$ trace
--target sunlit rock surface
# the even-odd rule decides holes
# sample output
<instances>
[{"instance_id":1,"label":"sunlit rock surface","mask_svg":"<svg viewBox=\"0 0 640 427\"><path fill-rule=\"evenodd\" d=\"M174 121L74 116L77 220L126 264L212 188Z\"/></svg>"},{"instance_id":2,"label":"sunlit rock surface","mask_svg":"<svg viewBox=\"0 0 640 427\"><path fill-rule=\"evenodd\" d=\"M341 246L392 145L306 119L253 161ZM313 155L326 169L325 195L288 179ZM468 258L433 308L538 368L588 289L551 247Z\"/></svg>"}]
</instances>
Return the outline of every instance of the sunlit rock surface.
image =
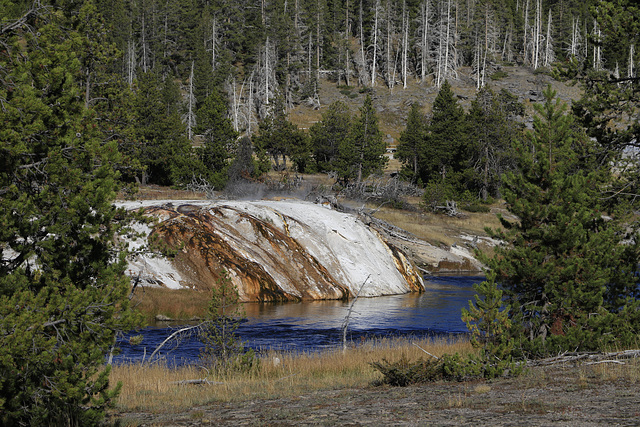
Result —
<instances>
[{"instance_id":1,"label":"sunlit rock surface","mask_svg":"<svg viewBox=\"0 0 640 427\"><path fill-rule=\"evenodd\" d=\"M159 219L150 229L139 226L140 239L166 243L167 247L177 249L177 253L171 261L161 258L142 255L130 261L129 274L149 284L156 284L174 288L180 287L211 288L219 278L222 270L227 270L238 288L242 301L266 301L316 299L338 299L356 295L362 286L360 296L376 296L421 291L424 287L421 274L397 247L353 215L341 213L324 206L297 200L278 201L234 201L179 204L181 202L128 204L127 208L144 207L146 215ZM140 244L135 241L129 245L133 248Z\"/></svg>"}]
</instances>

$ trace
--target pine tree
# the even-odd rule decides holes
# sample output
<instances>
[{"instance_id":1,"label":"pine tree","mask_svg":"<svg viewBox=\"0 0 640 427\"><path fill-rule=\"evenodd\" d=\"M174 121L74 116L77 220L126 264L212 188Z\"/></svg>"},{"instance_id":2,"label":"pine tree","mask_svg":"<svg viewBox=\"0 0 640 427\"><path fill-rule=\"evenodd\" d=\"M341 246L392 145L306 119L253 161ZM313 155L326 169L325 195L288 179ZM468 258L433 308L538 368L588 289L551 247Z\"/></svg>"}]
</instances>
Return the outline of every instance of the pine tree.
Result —
<instances>
[{"instance_id":1,"label":"pine tree","mask_svg":"<svg viewBox=\"0 0 640 427\"><path fill-rule=\"evenodd\" d=\"M407 124L405 128L401 133L396 152L394 156L403 163L403 172L414 181L418 179L418 167L422 160L421 155L424 149L423 145L425 140L425 116L420 110L420 106L415 102L411 108L407 120Z\"/></svg>"},{"instance_id":2,"label":"pine tree","mask_svg":"<svg viewBox=\"0 0 640 427\"><path fill-rule=\"evenodd\" d=\"M462 318L470 332L472 346L481 350L477 356L469 356L474 370L478 370L481 375L487 378L494 378L503 375L508 369L513 374L519 372L522 368L516 368L513 358L515 342L511 332L512 322L510 318L510 307L503 302L503 291L497 287L495 272L487 271L487 280L473 286L476 293L473 302L469 300L469 309L462 308Z\"/></svg>"},{"instance_id":3,"label":"pine tree","mask_svg":"<svg viewBox=\"0 0 640 427\"><path fill-rule=\"evenodd\" d=\"M349 137L342 141L336 163L338 175L344 182L354 179L359 182L372 173L381 171L386 162L385 152L386 148L382 135L378 127L378 120L372 102L371 97L367 95L360 110L360 115L353 122Z\"/></svg>"},{"instance_id":4,"label":"pine tree","mask_svg":"<svg viewBox=\"0 0 640 427\"><path fill-rule=\"evenodd\" d=\"M233 128L232 122L227 116L227 104L219 92L214 90L204 101L200 107L197 115L199 124L197 130L204 138L204 146L198 149L197 153L205 168L205 177L215 188L220 189L224 187L228 175L227 171L232 157L236 150L238 133Z\"/></svg>"},{"instance_id":5,"label":"pine tree","mask_svg":"<svg viewBox=\"0 0 640 427\"><path fill-rule=\"evenodd\" d=\"M567 106L554 100L555 93L549 88L545 91L546 103L536 106L537 116L534 121L534 130L517 147L519 158L518 169L507 174L504 181L504 195L509 212L518 217L517 223L501 218L505 231L494 232L493 236L509 242L510 246L497 248L495 257L486 261L507 294L512 310L511 319L520 328L517 337L525 354L537 356L567 350L591 350L613 345L631 345L640 331L638 304L637 269L638 247L636 243L623 243L626 228L615 219L606 219L602 204L601 192L611 180L611 171L608 166L600 167L594 157L595 144L576 128L571 115L565 114Z\"/></svg>"},{"instance_id":6,"label":"pine tree","mask_svg":"<svg viewBox=\"0 0 640 427\"><path fill-rule=\"evenodd\" d=\"M449 186L455 189L459 188L460 173L464 167L463 146L465 134L465 117L463 109L459 106L449 83L445 80L434 101L431 120L427 128L426 142L423 146L424 150L421 156L422 162L420 166L420 176L423 182L427 183L431 182Z\"/></svg>"},{"instance_id":7,"label":"pine tree","mask_svg":"<svg viewBox=\"0 0 640 427\"><path fill-rule=\"evenodd\" d=\"M504 173L515 166L511 141L517 138L522 127L515 118L524 114L524 107L518 102L515 96L503 90L499 94L495 94L491 89L485 87L478 92L476 99L472 101L470 110L467 116L468 124L468 144L465 148L466 156L469 160L468 168L465 172L464 180L467 188L477 193L480 198L486 201L489 196L495 197L500 196L501 178Z\"/></svg>"},{"instance_id":8,"label":"pine tree","mask_svg":"<svg viewBox=\"0 0 640 427\"><path fill-rule=\"evenodd\" d=\"M287 120L284 110L283 102L282 98L277 98L273 113L260 123L258 135L254 136L253 141L258 151L265 151L273 159L274 165L274 169L278 171L286 170L287 166L287 158L291 157L298 168L305 165L309 154L309 149L307 137L305 133L297 128L297 126Z\"/></svg>"},{"instance_id":9,"label":"pine tree","mask_svg":"<svg viewBox=\"0 0 640 427\"><path fill-rule=\"evenodd\" d=\"M180 118L179 110L180 100L178 88L171 79L162 80L159 74L152 72L142 74L137 82L137 88L133 104L134 121L131 123L133 144L131 156L139 158L146 168L139 180L141 184L177 185L191 182L194 170L200 170L200 165L194 164L194 158L192 154L191 145L186 135L185 128Z\"/></svg>"},{"instance_id":10,"label":"pine tree","mask_svg":"<svg viewBox=\"0 0 640 427\"><path fill-rule=\"evenodd\" d=\"M628 161L634 156L640 136L640 128L636 120L628 118L634 117L640 105L637 94L640 89L640 79L636 77L615 78L609 71L586 70L576 69L578 65L575 61L569 71L569 76L583 83L584 96L572 105L573 112L577 117L581 125L585 127L589 136L596 139L602 148L597 154L602 163L612 162L618 165L619 179L609 188L608 193L611 202L628 200L632 204L640 190L636 161ZM631 46L637 45L640 40L640 8L632 3L621 1L611 1L594 10L599 26L603 31L602 38L606 41L602 48L607 48L607 57L618 58L622 64L627 62L632 51Z\"/></svg>"},{"instance_id":11,"label":"pine tree","mask_svg":"<svg viewBox=\"0 0 640 427\"><path fill-rule=\"evenodd\" d=\"M128 298L130 283L124 274L126 263L115 244L114 234L124 225L124 214L112 205L118 185L118 175L113 166L121 161L116 142L104 140L95 123L102 119L87 107L81 82L86 81L74 48L85 36L79 32L78 11L69 5L59 10L41 7L38 1L18 20L5 20L4 7L0 27L0 44L5 49L0 56L0 194L0 411L0 425L97 425L120 390L109 386L109 367L104 358L114 346L117 333L135 325Z\"/></svg>"},{"instance_id":12,"label":"pine tree","mask_svg":"<svg viewBox=\"0 0 640 427\"><path fill-rule=\"evenodd\" d=\"M351 117L347 105L340 101L336 101L330 105L325 112L323 112L321 121L313 124L309 130L310 144L313 149L313 156L316 166L317 172L325 172L334 170L335 164L338 155L340 143L348 138L351 126Z\"/></svg>"}]
</instances>

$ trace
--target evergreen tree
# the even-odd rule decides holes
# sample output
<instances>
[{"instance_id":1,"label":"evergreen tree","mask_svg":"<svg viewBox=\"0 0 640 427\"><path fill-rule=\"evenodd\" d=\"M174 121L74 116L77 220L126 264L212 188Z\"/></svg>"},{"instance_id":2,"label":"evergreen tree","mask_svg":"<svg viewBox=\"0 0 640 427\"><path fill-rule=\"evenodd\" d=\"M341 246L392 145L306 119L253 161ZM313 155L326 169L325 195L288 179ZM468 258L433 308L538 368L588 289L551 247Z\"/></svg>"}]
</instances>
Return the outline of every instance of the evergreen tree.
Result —
<instances>
[{"instance_id":1,"label":"evergreen tree","mask_svg":"<svg viewBox=\"0 0 640 427\"><path fill-rule=\"evenodd\" d=\"M259 133L254 138L254 143L258 151L265 151L274 160L274 169L278 171L286 170L287 166L287 158L291 158L298 169L302 173L310 152L306 134L297 128L297 126L287 120L282 103L282 99L279 99L273 113L260 123L259 128Z\"/></svg>"},{"instance_id":2,"label":"evergreen tree","mask_svg":"<svg viewBox=\"0 0 640 427\"><path fill-rule=\"evenodd\" d=\"M148 72L141 75L138 81L133 106L132 138L134 142L130 156L139 158L146 168L139 180L143 185L149 183L164 185L174 185L191 182L194 171L201 170L201 166L192 154L191 144L186 135L186 131L179 114L179 94L178 89L170 78L162 81L161 76L153 72Z\"/></svg>"},{"instance_id":3,"label":"evergreen tree","mask_svg":"<svg viewBox=\"0 0 640 427\"><path fill-rule=\"evenodd\" d=\"M387 149L378 126L378 120L372 102L371 97L367 95L360 110L360 115L353 122L349 137L342 141L340 145L338 159L336 163L338 175L344 182L354 179L359 183L371 173L382 171L387 159L384 155Z\"/></svg>"},{"instance_id":4,"label":"evergreen tree","mask_svg":"<svg viewBox=\"0 0 640 427\"><path fill-rule=\"evenodd\" d=\"M517 98L504 90L497 95L490 88L485 87L478 92L476 99L472 101L470 110L467 116L469 132L467 134L469 141L465 149L466 158L470 160L464 178L466 187L477 193L480 198L486 201L489 196L500 197L501 178L504 173L515 166L512 143L518 136L523 126L514 119L524 114L524 107L517 102Z\"/></svg>"},{"instance_id":5,"label":"evergreen tree","mask_svg":"<svg viewBox=\"0 0 640 427\"><path fill-rule=\"evenodd\" d=\"M269 169L265 167L266 170L261 170L260 166L256 160L254 160L254 153L252 143L250 137L245 136L240 139L235 157L229 167L228 172L228 177L230 182L233 183L249 179L257 178L263 173L268 171Z\"/></svg>"},{"instance_id":6,"label":"evergreen tree","mask_svg":"<svg viewBox=\"0 0 640 427\"><path fill-rule=\"evenodd\" d=\"M223 188L226 183L226 179L228 175L227 170L234 152L236 151L238 133L234 130L231 121L227 115L227 104L218 91L214 91L211 95L208 96L198 111L198 121L199 125L197 131L204 136L204 146L198 150L199 156L206 169L205 175L208 181L216 188Z\"/></svg>"},{"instance_id":7,"label":"evergreen tree","mask_svg":"<svg viewBox=\"0 0 640 427\"><path fill-rule=\"evenodd\" d=\"M309 130L310 140L317 171L322 172L332 171L336 160L341 142L347 139L351 128L351 117L347 105L340 101L336 101L330 105L325 112L323 112L321 121L313 124Z\"/></svg>"},{"instance_id":8,"label":"evergreen tree","mask_svg":"<svg viewBox=\"0 0 640 427\"><path fill-rule=\"evenodd\" d=\"M637 274L638 244L624 242L626 226L621 225L618 219L606 219L602 204L601 191L610 183L611 171L608 165L599 166L594 155L594 143L576 128L570 115L565 114L566 106L554 100L555 94L550 88L545 91L546 103L536 106L537 116L534 121L534 130L516 147L519 157L518 169L507 174L504 180L504 196L510 213L518 217L517 223L501 219L506 231L493 232L493 236L509 242L510 246L497 248L495 257L487 261L489 268L496 273L497 281L505 290L512 308L511 319L518 328L513 329L525 354L537 356L568 350L592 350L612 346L634 345L640 330Z\"/></svg>"},{"instance_id":9,"label":"evergreen tree","mask_svg":"<svg viewBox=\"0 0 640 427\"><path fill-rule=\"evenodd\" d=\"M607 190L609 203L634 203L640 193L640 183L638 179L638 164L635 159L640 135L640 123L635 118L640 105L637 94L640 89L640 78L633 68L637 66L638 55L633 56L630 47L640 46L640 8L632 2L621 0L601 2L593 10L599 26L603 32L602 38L616 43L605 42L615 51L610 54L619 58L620 65L627 64L621 75L617 77L608 71L596 71L587 69L576 62L572 62L566 71L569 76L582 83L584 93L581 99L572 104L572 110L590 137L595 138L601 147L596 154L602 164L615 163L618 169L618 178Z\"/></svg>"},{"instance_id":10,"label":"evergreen tree","mask_svg":"<svg viewBox=\"0 0 640 427\"><path fill-rule=\"evenodd\" d=\"M402 131L399 140L395 157L403 163L403 173L410 177L414 181L418 179L418 165L422 162L421 155L424 150L425 132L425 117L417 103L414 102L408 115L406 128Z\"/></svg>"},{"instance_id":11,"label":"evergreen tree","mask_svg":"<svg viewBox=\"0 0 640 427\"><path fill-rule=\"evenodd\" d=\"M464 143L466 139L465 115L463 109L459 106L449 83L445 80L434 101L431 120L427 128L426 140L421 158L423 162L420 166L420 176L423 182L427 183L431 182L450 186L459 191L460 173L464 167Z\"/></svg>"},{"instance_id":12,"label":"evergreen tree","mask_svg":"<svg viewBox=\"0 0 640 427\"><path fill-rule=\"evenodd\" d=\"M522 368L516 368L513 358L515 341L511 333L513 323L509 317L510 307L504 305L503 298L504 292L496 286L496 272L488 271L486 281L474 285L475 294L473 302L469 301L469 309L462 308L462 320L466 323L471 335L471 343L474 348L480 348L480 354L468 356L472 363L472 369L486 378L494 378L502 375L509 369L511 374L520 372ZM456 366L465 370L465 363Z\"/></svg>"},{"instance_id":13,"label":"evergreen tree","mask_svg":"<svg viewBox=\"0 0 640 427\"><path fill-rule=\"evenodd\" d=\"M96 425L120 389L109 387L109 368L104 359L114 345L116 333L134 327L135 321L129 306L129 280L124 274L126 263L114 245L114 236L123 224L123 214L112 205L118 185L118 175L112 167L121 161L115 141L103 141L95 123L101 120L86 105L81 83L84 77L75 47L84 38L76 9L68 4L60 11L42 7L37 1L21 20L12 20L1 11L0 43L4 50L0 55L0 154L0 334L0 425Z\"/></svg>"}]
</instances>

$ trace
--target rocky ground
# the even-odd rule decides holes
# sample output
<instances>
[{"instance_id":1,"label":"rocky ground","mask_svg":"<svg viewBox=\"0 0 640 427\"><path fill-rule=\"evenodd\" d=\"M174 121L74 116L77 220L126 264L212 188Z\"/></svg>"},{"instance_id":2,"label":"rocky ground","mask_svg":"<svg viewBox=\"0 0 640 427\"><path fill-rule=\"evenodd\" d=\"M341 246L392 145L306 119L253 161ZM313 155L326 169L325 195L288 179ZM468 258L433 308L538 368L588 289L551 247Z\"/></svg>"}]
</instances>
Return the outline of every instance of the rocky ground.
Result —
<instances>
[{"instance_id":1,"label":"rocky ground","mask_svg":"<svg viewBox=\"0 0 640 427\"><path fill-rule=\"evenodd\" d=\"M550 425L571 426L611 425L630 426L640 425L640 367L636 364L631 367L627 366L623 375L616 367L600 365L578 367L562 367L558 366L533 368L521 377L492 381L454 382L450 383L442 382L407 387L371 386L365 389L346 389L317 392L293 398L228 402L213 402L206 406L192 408L188 411L173 414L119 413L110 421L118 425L157 426L195 426L199 425L236 426L350 425L443 426L463 425L486 426L546 426Z\"/></svg>"}]
</instances>

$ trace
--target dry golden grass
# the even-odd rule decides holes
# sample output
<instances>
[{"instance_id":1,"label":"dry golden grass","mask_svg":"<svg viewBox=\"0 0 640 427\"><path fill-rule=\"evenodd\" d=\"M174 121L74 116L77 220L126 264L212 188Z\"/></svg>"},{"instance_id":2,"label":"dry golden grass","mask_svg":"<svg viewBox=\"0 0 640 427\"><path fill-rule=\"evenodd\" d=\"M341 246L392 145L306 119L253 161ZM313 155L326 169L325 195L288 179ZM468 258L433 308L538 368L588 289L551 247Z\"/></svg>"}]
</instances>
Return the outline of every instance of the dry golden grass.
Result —
<instances>
[{"instance_id":1,"label":"dry golden grass","mask_svg":"<svg viewBox=\"0 0 640 427\"><path fill-rule=\"evenodd\" d=\"M147 185L145 186L139 186L137 193L134 196L136 200L199 200L207 198L204 193L185 190L173 189L173 188L155 185Z\"/></svg>"},{"instance_id":2,"label":"dry golden grass","mask_svg":"<svg viewBox=\"0 0 640 427\"><path fill-rule=\"evenodd\" d=\"M604 363L590 366L588 372L590 372L593 378L603 382L613 382L621 380L625 380L635 383L640 383L640 360L636 359L632 359L630 360L624 360L625 364L611 363Z\"/></svg>"},{"instance_id":3,"label":"dry golden grass","mask_svg":"<svg viewBox=\"0 0 640 427\"><path fill-rule=\"evenodd\" d=\"M123 382L123 388L117 402L118 411L178 412L215 401L238 401L262 398L271 399L294 396L320 390L333 390L347 388L363 388L380 379L381 375L371 367L370 362L385 360L396 361L403 353L411 360L430 357L407 339L381 339L348 349L344 354L341 349L317 353L293 354L289 353L269 352L262 356L260 365L256 372L239 374L223 378L208 376L206 370L196 366L173 368L155 364L150 366L132 365L114 366L111 375L112 384ZM457 352L463 354L471 352L472 348L468 341L462 338L423 340L415 343L435 356ZM180 381L206 378L214 383L207 385L179 384ZM277 366L273 363L276 356L280 362Z\"/></svg>"},{"instance_id":4,"label":"dry golden grass","mask_svg":"<svg viewBox=\"0 0 640 427\"><path fill-rule=\"evenodd\" d=\"M206 312L211 296L209 292L189 289L182 289L154 288L146 287L145 289L137 289L133 301L139 311L143 313L149 323L159 314L166 316L172 319L184 319L201 318Z\"/></svg>"},{"instance_id":5,"label":"dry golden grass","mask_svg":"<svg viewBox=\"0 0 640 427\"><path fill-rule=\"evenodd\" d=\"M444 215L422 212L413 212L383 207L374 215L378 218L384 220L434 245L443 244L449 246L455 243L459 244L465 242L460 238L460 234L486 236L485 227L496 229L500 227L499 221L494 213L469 213L460 218L451 217Z\"/></svg>"}]
</instances>

